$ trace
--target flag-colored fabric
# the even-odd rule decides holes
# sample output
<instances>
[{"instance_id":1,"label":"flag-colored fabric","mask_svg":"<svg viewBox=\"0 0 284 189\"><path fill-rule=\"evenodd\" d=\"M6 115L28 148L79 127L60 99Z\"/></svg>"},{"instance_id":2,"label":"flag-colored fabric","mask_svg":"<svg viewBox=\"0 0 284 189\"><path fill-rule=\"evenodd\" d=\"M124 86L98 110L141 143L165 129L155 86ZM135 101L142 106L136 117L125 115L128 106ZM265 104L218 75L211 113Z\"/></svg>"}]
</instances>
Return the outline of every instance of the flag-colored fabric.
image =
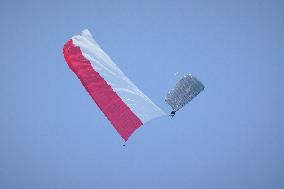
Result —
<instances>
[{"instance_id":1,"label":"flag-colored fabric","mask_svg":"<svg viewBox=\"0 0 284 189\"><path fill-rule=\"evenodd\" d=\"M84 30L81 35L77 35L71 38L64 46L63 52L66 61L71 70L75 73L89 94L117 131L126 142L132 133L143 124L157 117L165 115L165 113L156 105L132 83L111 59L101 48L96 42L88 30Z\"/></svg>"}]
</instances>

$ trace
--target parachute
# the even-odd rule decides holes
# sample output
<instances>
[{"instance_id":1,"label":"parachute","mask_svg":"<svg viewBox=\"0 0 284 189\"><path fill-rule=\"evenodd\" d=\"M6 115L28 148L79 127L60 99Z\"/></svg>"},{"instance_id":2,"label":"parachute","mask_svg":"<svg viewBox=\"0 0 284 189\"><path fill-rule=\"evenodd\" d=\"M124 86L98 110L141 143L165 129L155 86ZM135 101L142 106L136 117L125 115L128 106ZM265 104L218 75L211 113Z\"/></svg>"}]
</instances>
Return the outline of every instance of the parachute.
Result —
<instances>
[{"instance_id":1,"label":"parachute","mask_svg":"<svg viewBox=\"0 0 284 189\"><path fill-rule=\"evenodd\" d=\"M175 112L182 108L184 106L200 93L200 92L204 90L205 87L204 86L197 78L190 74L188 74L178 81L174 89L170 90L167 94L165 98L166 103L170 105L173 111L172 110L171 116L174 116Z\"/></svg>"},{"instance_id":2,"label":"parachute","mask_svg":"<svg viewBox=\"0 0 284 189\"><path fill-rule=\"evenodd\" d=\"M77 76L89 94L117 131L126 142L131 134L143 124L157 117L165 115L161 108L156 105L129 80L126 76L103 50L93 38L91 34L88 30L84 30L81 35L73 36L64 46L63 51L64 57L69 67Z\"/></svg>"}]
</instances>

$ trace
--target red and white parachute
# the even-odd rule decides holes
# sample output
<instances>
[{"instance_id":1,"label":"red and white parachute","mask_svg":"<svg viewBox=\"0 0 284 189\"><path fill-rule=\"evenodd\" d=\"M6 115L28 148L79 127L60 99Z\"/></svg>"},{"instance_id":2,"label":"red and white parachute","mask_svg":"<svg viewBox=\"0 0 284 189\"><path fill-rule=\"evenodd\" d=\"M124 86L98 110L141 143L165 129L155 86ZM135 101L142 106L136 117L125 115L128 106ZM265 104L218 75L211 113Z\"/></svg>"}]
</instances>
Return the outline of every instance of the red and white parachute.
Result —
<instances>
[{"instance_id":1,"label":"red and white parachute","mask_svg":"<svg viewBox=\"0 0 284 189\"><path fill-rule=\"evenodd\" d=\"M81 34L73 37L64 45L63 53L67 63L71 69L81 81L87 91L95 102L124 140L127 141L132 133L143 124L157 117L165 115L165 113L156 105L132 83L95 41L88 30L84 30Z\"/></svg>"}]
</instances>

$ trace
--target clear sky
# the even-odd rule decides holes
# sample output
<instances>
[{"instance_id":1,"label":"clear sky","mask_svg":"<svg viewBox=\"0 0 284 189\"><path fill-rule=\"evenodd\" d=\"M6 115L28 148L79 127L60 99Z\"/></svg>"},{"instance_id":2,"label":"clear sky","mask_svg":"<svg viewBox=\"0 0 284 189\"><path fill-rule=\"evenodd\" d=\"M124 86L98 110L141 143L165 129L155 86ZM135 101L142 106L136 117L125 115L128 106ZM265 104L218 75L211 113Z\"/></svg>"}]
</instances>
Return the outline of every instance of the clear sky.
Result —
<instances>
[{"instance_id":1,"label":"clear sky","mask_svg":"<svg viewBox=\"0 0 284 189\"><path fill-rule=\"evenodd\" d=\"M284 109L284 10L284 0L240 0L136 1L82 1L20 1L1 0L0 5L1 40L0 53L1 63L0 78L0 189L74 189L83 188L106 189L190 189L284 189ZM64 43L72 36L79 33L87 27L97 41L131 80L158 105L169 113L171 108L164 102L165 94L183 74L191 73L198 77L205 85L205 90L189 104L177 113L173 120L165 117L151 121L137 130L123 148L123 140L117 133L89 96L77 78L64 61L62 50Z\"/></svg>"}]
</instances>

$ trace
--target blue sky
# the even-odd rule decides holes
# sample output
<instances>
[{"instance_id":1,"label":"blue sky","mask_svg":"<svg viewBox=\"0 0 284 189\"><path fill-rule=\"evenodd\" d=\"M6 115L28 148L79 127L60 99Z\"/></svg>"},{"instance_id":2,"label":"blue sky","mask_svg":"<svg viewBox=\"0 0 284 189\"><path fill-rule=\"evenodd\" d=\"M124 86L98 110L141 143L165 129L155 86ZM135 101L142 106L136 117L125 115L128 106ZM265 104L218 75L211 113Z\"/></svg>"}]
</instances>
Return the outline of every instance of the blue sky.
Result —
<instances>
[{"instance_id":1,"label":"blue sky","mask_svg":"<svg viewBox=\"0 0 284 189\"><path fill-rule=\"evenodd\" d=\"M236 0L144 1L49 1L0 1L1 40L0 55L1 59L0 80L1 87L0 100L0 188L23 189L99 188L152 189L192 188L201 189L249 189L284 188L283 112L284 80L284 2L279 0ZM187 106L177 113L173 121L165 117L151 121L140 128L129 140L126 147L122 147L123 141L94 103L65 62L62 53L63 44L72 36L80 33L85 28L89 29L97 41L131 80L158 105L169 113L171 109L164 102L165 94L183 74L191 73L197 76L205 85L205 90Z\"/></svg>"}]
</instances>

